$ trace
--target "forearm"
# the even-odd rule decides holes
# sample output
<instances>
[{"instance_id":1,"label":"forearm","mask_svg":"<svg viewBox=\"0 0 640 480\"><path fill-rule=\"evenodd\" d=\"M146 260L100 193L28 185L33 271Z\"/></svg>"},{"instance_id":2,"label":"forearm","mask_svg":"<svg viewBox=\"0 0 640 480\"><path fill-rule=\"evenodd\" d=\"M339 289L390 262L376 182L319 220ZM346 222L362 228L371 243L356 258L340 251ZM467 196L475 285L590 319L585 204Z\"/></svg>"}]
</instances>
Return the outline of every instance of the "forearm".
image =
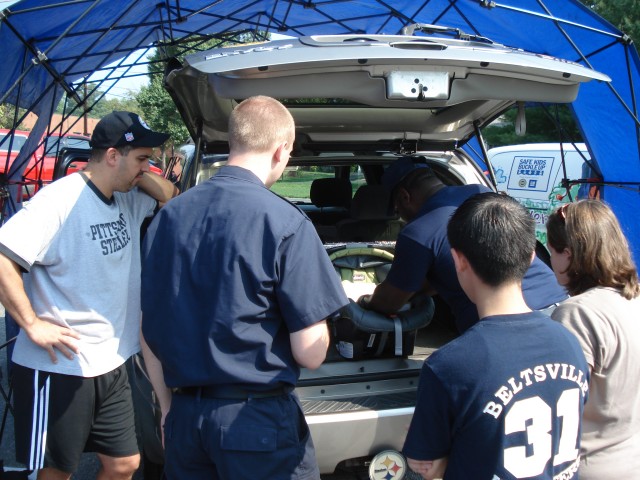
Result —
<instances>
[{"instance_id":1,"label":"forearm","mask_svg":"<svg viewBox=\"0 0 640 480\"><path fill-rule=\"evenodd\" d=\"M409 300L414 292L405 292L385 282L381 282L376 288L368 300L366 307L369 309L386 314L396 314Z\"/></svg>"},{"instance_id":2,"label":"forearm","mask_svg":"<svg viewBox=\"0 0 640 480\"><path fill-rule=\"evenodd\" d=\"M429 296L433 296L437 295L437 291L431 285L426 278L422 286L421 293L422 293Z\"/></svg>"},{"instance_id":3,"label":"forearm","mask_svg":"<svg viewBox=\"0 0 640 480\"><path fill-rule=\"evenodd\" d=\"M76 341L81 337L69 328L45 321L38 318L26 294L18 265L0 253L0 301L7 311L34 344L46 350L50 356L52 362L57 363L56 349L71 360L74 354L79 352L79 348Z\"/></svg>"},{"instance_id":4,"label":"forearm","mask_svg":"<svg viewBox=\"0 0 640 480\"><path fill-rule=\"evenodd\" d=\"M11 316L21 328L27 330L38 320L25 291L23 282L19 266L5 256L0 254L0 302Z\"/></svg>"},{"instance_id":5,"label":"forearm","mask_svg":"<svg viewBox=\"0 0 640 480\"><path fill-rule=\"evenodd\" d=\"M439 459L427 461L415 460L410 458L406 459L411 470L421 475L424 480L435 480L442 479L446 470L448 460L447 456Z\"/></svg>"},{"instance_id":6,"label":"forearm","mask_svg":"<svg viewBox=\"0 0 640 480\"><path fill-rule=\"evenodd\" d=\"M149 347L144 338L142 332L140 332L140 337L141 349L145 363L146 370L154 390L158 399L159 404L164 417L169 410L171 403L171 392L164 382L163 371L161 363Z\"/></svg>"},{"instance_id":7,"label":"forearm","mask_svg":"<svg viewBox=\"0 0 640 480\"><path fill-rule=\"evenodd\" d=\"M142 189L146 193L159 202L160 206L178 194L178 189L172 182L154 173L145 172L139 182L138 187Z\"/></svg>"}]
</instances>

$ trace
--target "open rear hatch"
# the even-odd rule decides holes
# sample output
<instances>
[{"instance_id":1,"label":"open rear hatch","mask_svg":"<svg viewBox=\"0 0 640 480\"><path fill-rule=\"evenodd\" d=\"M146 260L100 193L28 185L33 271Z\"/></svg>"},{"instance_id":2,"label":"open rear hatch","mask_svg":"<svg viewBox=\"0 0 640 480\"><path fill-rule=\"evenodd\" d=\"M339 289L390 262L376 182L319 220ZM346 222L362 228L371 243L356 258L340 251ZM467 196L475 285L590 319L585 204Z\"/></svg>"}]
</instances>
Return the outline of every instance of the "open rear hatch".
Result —
<instances>
[{"instance_id":1,"label":"open rear hatch","mask_svg":"<svg viewBox=\"0 0 640 480\"><path fill-rule=\"evenodd\" d=\"M352 145L405 140L417 140L419 150L451 148L463 144L474 134L476 125L482 127L516 102L570 103L576 98L580 83L592 80L609 81L607 76L575 63L488 42L434 37L370 35L331 35L303 37L257 44L214 49L186 57L182 65L175 64L166 75L166 85L180 111L193 138L202 138L207 146L226 141L227 117L237 103L251 95L268 95L279 99L288 106L296 121L300 149L319 149L321 144L347 142Z\"/></svg>"}]
</instances>

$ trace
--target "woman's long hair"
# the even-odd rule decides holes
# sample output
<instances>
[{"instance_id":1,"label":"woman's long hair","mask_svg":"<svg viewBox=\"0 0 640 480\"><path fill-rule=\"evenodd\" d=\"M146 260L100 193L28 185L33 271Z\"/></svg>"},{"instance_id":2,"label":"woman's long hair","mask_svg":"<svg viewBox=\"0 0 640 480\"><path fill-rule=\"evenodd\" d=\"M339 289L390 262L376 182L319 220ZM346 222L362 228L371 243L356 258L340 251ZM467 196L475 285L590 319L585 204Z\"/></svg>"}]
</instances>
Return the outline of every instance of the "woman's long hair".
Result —
<instances>
[{"instance_id":1,"label":"woman's long hair","mask_svg":"<svg viewBox=\"0 0 640 480\"><path fill-rule=\"evenodd\" d=\"M591 288L598 286L616 288L627 299L636 298L640 293L637 271L632 259L628 243L615 216L609 207L599 200L582 200L575 203L565 204L550 215L547 224L547 242L554 250L561 252L566 248L572 254L566 272L569 280L566 286L570 295L580 294Z\"/></svg>"}]
</instances>

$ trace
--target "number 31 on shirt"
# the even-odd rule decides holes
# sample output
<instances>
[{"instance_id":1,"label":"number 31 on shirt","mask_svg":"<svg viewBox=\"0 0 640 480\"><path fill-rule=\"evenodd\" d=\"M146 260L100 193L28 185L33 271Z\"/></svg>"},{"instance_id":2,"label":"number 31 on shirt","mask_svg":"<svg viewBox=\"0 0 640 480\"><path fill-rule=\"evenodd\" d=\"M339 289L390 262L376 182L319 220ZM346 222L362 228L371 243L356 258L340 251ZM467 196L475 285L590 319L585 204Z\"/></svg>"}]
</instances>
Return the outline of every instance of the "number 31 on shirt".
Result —
<instances>
[{"instance_id":1,"label":"number 31 on shirt","mask_svg":"<svg viewBox=\"0 0 640 480\"><path fill-rule=\"evenodd\" d=\"M528 443L532 448L532 454L528 455L526 446L509 447L504 450L504 467L517 478L527 478L542 474L549 460L553 456L553 466L577 460L579 452L577 448L580 421L580 392L577 388L564 391L556 403L556 416L562 418L560 436L557 453L553 455L552 436L551 432L552 428L553 412L551 407L538 396L520 400L514 403L505 418L505 435L525 431Z\"/></svg>"}]
</instances>

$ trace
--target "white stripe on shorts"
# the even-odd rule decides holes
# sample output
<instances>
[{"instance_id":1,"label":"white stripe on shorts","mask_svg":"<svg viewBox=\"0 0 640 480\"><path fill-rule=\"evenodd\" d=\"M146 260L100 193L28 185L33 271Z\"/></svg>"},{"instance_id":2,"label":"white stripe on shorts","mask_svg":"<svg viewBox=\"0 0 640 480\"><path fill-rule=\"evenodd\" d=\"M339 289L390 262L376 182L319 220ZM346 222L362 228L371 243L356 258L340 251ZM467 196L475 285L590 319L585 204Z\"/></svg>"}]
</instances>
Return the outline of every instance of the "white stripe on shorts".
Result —
<instances>
[{"instance_id":1,"label":"white stripe on shorts","mask_svg":"<svg viewBox=\"0 0 640 480\"><path fill-rule=\"evenodd\" d=\"M40 370L34 370L34 396L31 435L31 451L27 468L31 470L36 470L44 468L44 461L46 446L48 418L50 379L48 375L43 386L39 388L38 383L40 374Z\"/></svg>"}]
</instances>

